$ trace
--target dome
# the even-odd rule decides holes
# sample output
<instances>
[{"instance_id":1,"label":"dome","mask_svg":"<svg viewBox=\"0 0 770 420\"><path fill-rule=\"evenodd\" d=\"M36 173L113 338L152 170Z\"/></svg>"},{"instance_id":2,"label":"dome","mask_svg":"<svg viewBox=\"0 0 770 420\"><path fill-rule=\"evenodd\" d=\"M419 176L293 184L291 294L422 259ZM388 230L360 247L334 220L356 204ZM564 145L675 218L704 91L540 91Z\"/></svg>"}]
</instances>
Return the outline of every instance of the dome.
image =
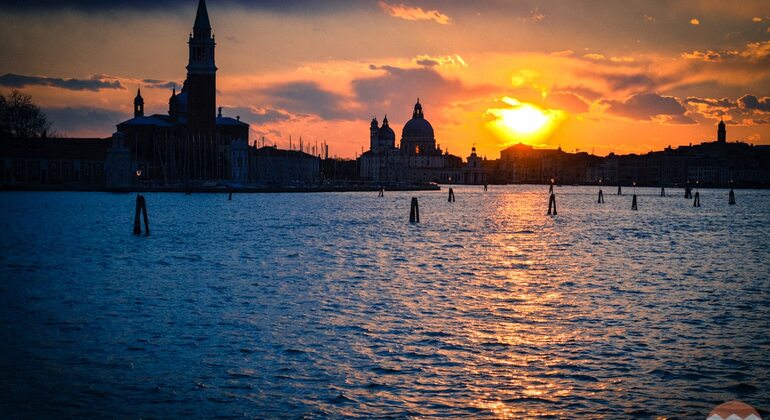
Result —
<instances>
[{"instance_id":1,"label":"dome","mask_svg":"<svg viewBox=\"0 0 770 420\"><path fill-rule=\"evenodd\" d=\"M413 118L404 125L402 132L402 138L425 138L434 139L434 131L431 125L424 117L422 107L418 100L414 107Z\"/></svg>"},{"instance_id":2,"label":"dome","mask_svg":"<svg viewBox=\"0 0 770 420\"><path fill-rule=\"evenodd\" d=\"M402 138L427 138L434 139L434 131L432 126L425 118L419 117L421 118L413 118L406 123L403 128L402 133Z\"/></svg>"}]
</instances>

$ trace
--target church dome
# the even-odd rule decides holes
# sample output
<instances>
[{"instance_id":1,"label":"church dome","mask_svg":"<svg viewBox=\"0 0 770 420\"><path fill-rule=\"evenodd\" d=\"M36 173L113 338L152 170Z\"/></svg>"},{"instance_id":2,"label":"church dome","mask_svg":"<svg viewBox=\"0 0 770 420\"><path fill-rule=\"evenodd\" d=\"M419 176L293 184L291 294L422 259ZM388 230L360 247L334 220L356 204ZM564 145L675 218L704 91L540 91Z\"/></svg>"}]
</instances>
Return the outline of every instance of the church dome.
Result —
<instances>
[{"instance_id":1,"label":"church dome","mask_svg":"<svg viewBox=\"0 0 770 420\"><path fill-rule=\"evenodd\" d=\"M413 118L404 125L402 132L402 138L427 138L434 139L434 131L432 126L424 117L422 107L418 99L413 112Z\"/></svg>"},{"instance_id":2,"label":"church dome","mask_svg":"<svg viewBox=\"0 0 770 420\"><path fill-rule=\"evenodd\" d=\"M385 141L391 142L395 142L395 133L389 125L388 120L386 115L385 117L382 126L379 130L379 139Z\"/></svg>"}]
</instances>

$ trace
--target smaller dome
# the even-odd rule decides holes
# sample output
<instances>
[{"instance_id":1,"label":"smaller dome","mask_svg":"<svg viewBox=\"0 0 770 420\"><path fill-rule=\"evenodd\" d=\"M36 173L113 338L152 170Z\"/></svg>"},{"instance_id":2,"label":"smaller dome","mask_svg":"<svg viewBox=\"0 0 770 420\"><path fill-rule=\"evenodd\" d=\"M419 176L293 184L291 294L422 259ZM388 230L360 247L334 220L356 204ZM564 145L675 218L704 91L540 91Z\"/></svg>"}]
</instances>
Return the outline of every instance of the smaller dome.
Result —
<instances>
[{"instance_id":1,"label":"smaller dome","mask_svg":"<svg viewBox=\"0 0 770 420\"><path fill-rule=\"evenodd\" d=\"M394 130L387 125L383 124L379 131L379 139L382 140L386 140L391 142L395 142L395 138L396 138Z\"/></svg>"}]
</instances>

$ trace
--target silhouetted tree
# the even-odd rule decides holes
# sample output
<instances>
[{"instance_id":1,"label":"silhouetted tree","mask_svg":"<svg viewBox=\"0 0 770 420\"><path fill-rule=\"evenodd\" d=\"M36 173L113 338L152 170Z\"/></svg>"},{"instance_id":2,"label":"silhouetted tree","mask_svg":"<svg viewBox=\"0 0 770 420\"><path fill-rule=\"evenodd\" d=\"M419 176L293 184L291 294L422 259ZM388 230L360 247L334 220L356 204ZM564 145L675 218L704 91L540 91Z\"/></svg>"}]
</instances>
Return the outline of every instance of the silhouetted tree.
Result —
<instances>
[{"instance_id":1,"label":"silhouetted tree","mask_svg":"<svg viewBox=\"0 0 770 420\"><path fill-rule=\"evenodd\" d=\"M3 137L22 138L46 137L52 124L47 121L46 115L33 103L30 95L15 90L8 96L0 94L0 133Z\"/></svg>"}]
</instances>

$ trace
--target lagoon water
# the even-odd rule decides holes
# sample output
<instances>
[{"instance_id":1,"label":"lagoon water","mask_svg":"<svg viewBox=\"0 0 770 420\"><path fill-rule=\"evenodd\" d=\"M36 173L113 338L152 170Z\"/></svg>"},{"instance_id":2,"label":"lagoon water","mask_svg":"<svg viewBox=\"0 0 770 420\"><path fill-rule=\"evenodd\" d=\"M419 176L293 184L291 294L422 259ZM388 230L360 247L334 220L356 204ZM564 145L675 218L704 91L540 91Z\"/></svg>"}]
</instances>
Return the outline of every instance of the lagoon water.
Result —
<instances>
[{"instance_id":1,"label":"lagoon water","mask_svg":"<svg viewBox=\"0 0 770 420\"><path fill-rule=\"evenodd\" d=\"M557 187L558 217L546 216L547 186L492 186L486 194L481 187L455 187L457 203L447 203L446 192L395 192L299 194L221 194L146 194L152 232L149 237L132 235L135 194L48 192L0 193L0 407L1 417L190 417L323 418L327 417L648 418L657 416L704 418L710 409L726 400L739 399L765 411L770 406L770 191L736 190L738 205L727 206L727 190L701 190L702 208L693 208L680 189L669 189L663 199L656 189L639 189L639 211L631 211L630 187L622 197L606 186L606 204L596 205L596 187ZM410 196L420 197L421 224L408 224Z\"/></svg>"}]
</instances>

